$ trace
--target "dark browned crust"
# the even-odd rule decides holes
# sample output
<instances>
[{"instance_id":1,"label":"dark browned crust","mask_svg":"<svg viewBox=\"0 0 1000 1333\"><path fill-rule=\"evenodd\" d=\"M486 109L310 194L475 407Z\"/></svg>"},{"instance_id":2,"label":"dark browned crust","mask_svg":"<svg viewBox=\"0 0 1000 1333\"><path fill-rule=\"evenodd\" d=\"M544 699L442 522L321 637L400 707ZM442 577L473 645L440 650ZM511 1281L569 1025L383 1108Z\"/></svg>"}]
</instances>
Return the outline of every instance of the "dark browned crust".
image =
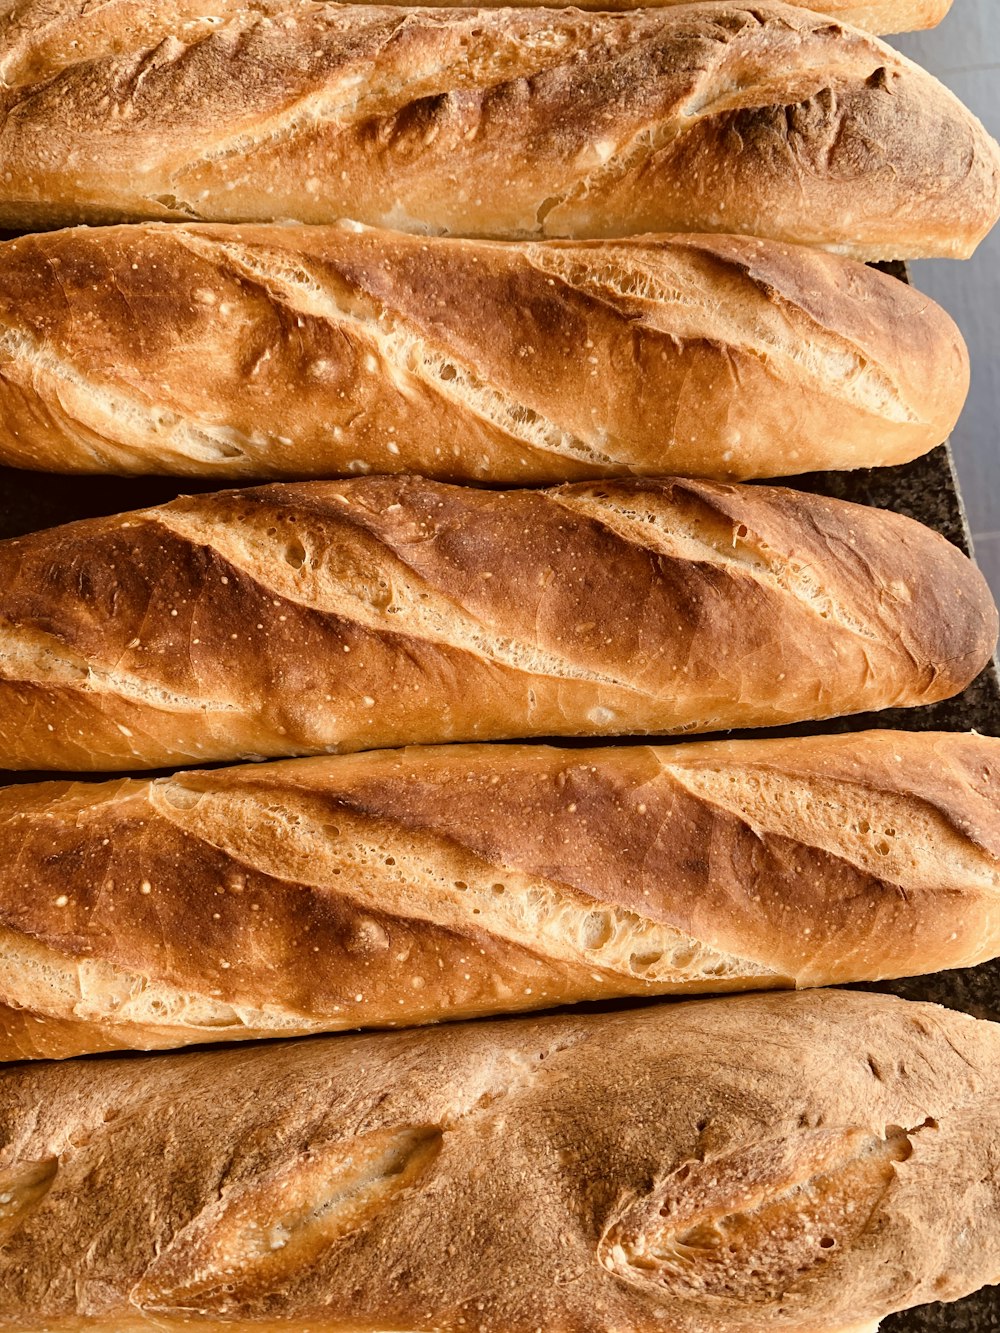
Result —
<instances>
[{"instance_id":1,"label":"dark browned crust","mask_svg":"<svg viewBox=\"0 0 1000 1333\"><path fill-rule=\"evenodd\" d=\"M123 0L85 11L79 0L61 0L55 15L46 3L37 38L32 7L15 9L0 36L8 83L0 103L0 158L15 165L0 200L0 223L16 229L139 219L328 222L344 216L378 225L492 236L610 235L649 230L727 231L837 247L862 258L969 254L1000 214L1000 154L980 124L940 85L875 38L791 5L719 3L590 16L569 10L409 10L268 0L209 25L202 0L175 0L150 14Z\"/></svg>"},{"instance_id":2,"label":"dark browned crust","mask_svg":"<svg viewBox=\"0 0 1000 1333\"><path fill-rule=\"evenodd\" d=\"M739 478L905 462L946 438L959 416L968 388L968 358L960 333L943 310L914 289L854 261L754 238L696 236L513 245L416 236L352 227L150 225L75 229L0 244L0 461L41 470L176 473L221 477L333 476L363 469L517 485L632 473L671 473Z\"/></svg>"},{"instance_id":3,"label":"dark browned crust","mask_svg":"<svg viewBox=\"0 0 1000 1333\"><path fill-rule=\"evenodd\" d=\"M279 1035L288 1030L401 1025L630 995L843 983L970 966L1000 951L1000 740L979 736L885 731L838 737L573 750L518 745L425 748L177 775L151 782L22 786L0 791L0 862L11 867L0 895L0 928L10 979L0 985L0 1059L81 1054L93 1050ZM128 1010L117 1006L138 985L237 1008L209 1023L184 1022L175 1000ZM135 980L76 980L76 968L111 965ZM46 974L15 966L38 945L49 951ZM762 775L783 793L779 806L755 792ZM64 999L56 971L80 987L77 1003Z\"/></svg>"},{"instance_id":4,"label":"dark browned crust","mask_svg":"<svg viewBox=\"0 0 1000 1333\"><path fill-rule=\"evenodd\" d=\"M976 567L939 535L901 516L781 489L656 480L497 493L450 487L415 478L368 478L337 483L290 484L179 500L161 509L74 524L0 544L0 761L9 767L110 768L520 736L617 734L764 725L940 699L959 692L984 666L997 639L996 608Z\"/></svg>"}]
</instances>

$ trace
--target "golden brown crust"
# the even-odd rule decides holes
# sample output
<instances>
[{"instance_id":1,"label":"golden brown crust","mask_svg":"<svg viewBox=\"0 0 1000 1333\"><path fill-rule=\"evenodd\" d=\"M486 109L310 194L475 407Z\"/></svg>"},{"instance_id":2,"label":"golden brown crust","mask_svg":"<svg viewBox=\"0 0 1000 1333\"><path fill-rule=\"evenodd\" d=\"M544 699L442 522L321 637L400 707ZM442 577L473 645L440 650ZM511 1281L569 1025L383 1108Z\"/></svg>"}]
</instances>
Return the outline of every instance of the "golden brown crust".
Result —
<instances>
[{"instance_id":1,"label":"golden brown crust","mask_svg":"<svg viewBox=\"0 0 1000 1333\"><path fill-rule=\"evenodd\" d=\"M904 462L941 442L956 422L968 389L968 357L959 331L941 308L897 280L853 262L794 246L727 236L511 244L419 237L358 227L200 226L151 224L28 235L0 246L0 462L45 470L173 473L222 477L334 476L362 470L517 485L636 473L753 477Z\"/></svg>"},{"instance_id":2,"label":"golden brown crust","mask_svg":"<svg viewBox=\"0 0 1000 1333\"><path fill-rule=\"evenodd\" d=\"M978 736L884 731L843 737L573 750L521 745L420 748L98 784L45 784L0 790L0 863L17 868L0 891L0 1060L74 1055L123 1047L151 1048L367 1026L395 1026L626 996L837 984L973 965L1000 952L1000 740Z\"/></svg>"},{"instance_id":3,"label":"golden brown crust","mask_svg":"<svg viewBox=\"0 0 1000 1333\"><path fill-rule=\"evenodd\" d=\"M10 1199L0 1265L0 1327L121 1328L145 1316L157 1327L177 1328L185 1316L246 1331L259 1327L317 1333L435 1328L445 1333L530 1333L539 1328L578 1333L644 1333L654 1325L679 1333L740 1333L772 1326L793 1333L869 1328L890 1311L962 1295L995 1277L1000 1221L1000 1035L995 1027L949 1011L883 997L830 991L662 1006L612 1015L456 1025L434 1031L320 1039L256 1049L13 1068L0 1072L0 1175Z\"/></svg>"},{"instance_id":4,"label":"golden brown crust","mask_svg":"<svg viewBox=\"0 0 1000 1333\"><path fill-rule=\"evenodd\" d=\"M105 4L87 13L88 31L107 46L116 39L120 45L154 45L179 23L190 23L200 11L197 5L172 3L158 4L152 11L145 0L117 0L113 6ZM952 0L826 0L801 6L876 33L890 33L932 27L939 23L951 8ZM72 60L72 54L66 51L67 31L73 28L78 11L50 0L6 0L4 7L5 30L12 47L18 50L28 37L36 60L49 59ZM622 0L584 0L577 9L613 12L645 7ZM215 0L210 13L217 18L231 18L247 12L246 0ZM691 0L654 0L652 8L691 3ZM482 8L521 7L529 0L514 0L513 6L487 5ZM444 0L443 8L463 8L454 0ZM91 56L91 50L80 53L77 47L77 58ZM552 0L548 7L566 7Z\"/></svg>"},{"instance_id":5,"label":"golden brown crust","mask_svg":"<svg viewBox=\"0 0 1000 1333\"><path fill-rule=\"evenodd\" d=\"M801 0L790 0L790 2L878 34L888 34L934 27L942 21L951 8L952 0L849 0L811 0L807 5ZM633 0L584 0L576 7L586 11L614 12L640 8ZM653 0L652 8L691 3L691 0ZM436 0L442 7L451 8L461 7L456 0ZM530 0L514 0L513 5L503 7L520 7ZM555 0L546 0L547 7L564 7Z\"/></svg>"},{"instance_id":6,"label":"golden brown crust","mask_svg":"<svg viewBox=\"0 0 1000 1333\"><path fill-rule=\"evenodd\" d=\"M822 0L821 4L811 0L804 7L830 15L840 21L879 34L890 34L936 27L951 10L953 0ZM690 3L692 0L667 0L667 3ZM791 0L798 5L802 0ZM599 7L595 0L594 9Z\"/></svg>"},{"instance_id":7,"label":"golden brown crust","mask_svg":"<svg viewBox=\"0 0 1000 1333\"><path fill-rule=\"evenodd\" d=\"M790 0L790 2L878 34L888 34L934 27L941 22L951 8L952 0L845 0L811 0L807 5L801 0ZM577 7L585 11L615 12L641 8L632 0L584 0ZM653 0L652 8L691 3L691 0ZM451 8L461 7L456 0L436 0L442 7ZM515 0L511 8L526 5L531 0ZM559 8L563 6L554 0L545 0L548 7Z\"/></svg>"},{"instance_id":8,"label":"golden brown crust","mask_svg":"<svg viewBox=\"0 0 1000 1333\"><path fill-rule=\"evenodd\" d=\"M941 85L877 39L807 10L781 5L719 3L590 15L574 10L433 10L269 0L222 15L194 0L138 9L132 0L110 0L93 11L79 0L37 1L9 12L0 28L0 65L7 83L0 100L0 157L15 166L0 198L0 224L21 230L80 221L179 220L331 222L344 217L405 230L502 237L600 236L685 230L754 234L837 249L864 259L970 253L1000 215L1000 151L973 116Z\"/></svg>"},{"instance_id":9,"label":"golden brown crust","mask_svg":"<svg viewBox=\"0 0 1000 1333\"><path fill-rule=\"evenodd\" d=\"M781 489L659 479L572 485L545 491L482 492L414 478L377 478L281 485L182 499L157 509L78 523L0 544L0 762L9 767L100 770L461 740L720 730L932 702L962 690L986 664L997 638L997 612L979 570L938 534L901 516Z\"/></svg>"},{"instance_id":10,"label":"golden brown crust","mask_svg":"<svg viewBox=\"0 0 1000 1333\"><path fill-rule=\"evenodd\" d=\"M936 27L951 10L952 0L903 0L898 4L891 0L886 3L881 0L835 0L832 4L827 0L825 6L818 7L824 12L829 12L840 20L877 33L888 34ZM817 4L809 4L809 8L818 8Z\"/></svg>"}]
</instances>

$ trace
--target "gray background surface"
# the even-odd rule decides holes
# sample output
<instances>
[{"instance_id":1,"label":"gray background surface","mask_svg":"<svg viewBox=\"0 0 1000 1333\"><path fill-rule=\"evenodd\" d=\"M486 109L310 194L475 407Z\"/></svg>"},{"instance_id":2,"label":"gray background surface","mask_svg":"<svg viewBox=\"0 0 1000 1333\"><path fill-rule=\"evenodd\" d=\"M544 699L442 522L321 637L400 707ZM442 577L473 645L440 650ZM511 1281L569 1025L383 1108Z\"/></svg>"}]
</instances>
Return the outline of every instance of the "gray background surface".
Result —
<instances>
[{"instance_id":1,"label":"gray background surface","mask_svg":"<svg viewBox=\"0 0 1000 1333\"><path fill-rule=\"evenodd\" d=\"M968 406L954 436L954 450L977 557L995 592L1000 597L1000 231L999 227L968 262L930 261L911 265L912 282L948 309L965 333L972 357L972 390ZM892 43L947 84L981 119L994 136L1000 139L1000 0L956 0L952 12L938 29L889 39Z\"/></svg>"}]
</instances>

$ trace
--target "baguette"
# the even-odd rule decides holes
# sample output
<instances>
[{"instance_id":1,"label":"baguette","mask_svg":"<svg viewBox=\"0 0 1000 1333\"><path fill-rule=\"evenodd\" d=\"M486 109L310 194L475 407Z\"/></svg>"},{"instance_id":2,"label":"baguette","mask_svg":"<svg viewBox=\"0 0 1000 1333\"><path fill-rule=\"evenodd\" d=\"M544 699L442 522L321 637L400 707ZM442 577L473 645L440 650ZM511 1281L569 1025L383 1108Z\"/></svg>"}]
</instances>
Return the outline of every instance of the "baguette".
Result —
<instances>
[{"instance_id":1,"label":"baguette","mask_svg":"<svg viewBox=\"0 0 1000 1333\"><path fill-rule=\"evenodd\" d=\"M858 3L854 0L825 0L806 4L801 0L788 0L793 4L833 17L844 23L883 35L936 27L950 11L953 0L872 0L868 3ZM639 4L634 0L584 0L575 7L586 11L617 12L647 7L655 8L691 3L691 0L652 0L651 5ZM536 0L512 0L507 6L485 5L481 7L520 7ZM461 8L457 0L434 0L443 8ZM545 0L545 7L565 8L558 0ZM224 10L228 10L231 4L224 4ZM385 0L393 5L397 0ZM246 0L238 0L241 7ZM411 0L398 0L402 4Z\"/></svg>"},{"instance_id":2,"label":"baguette","mask_svg":"<svg viewBox=\"0 0 1000 1333\"><path fill-rule=\"evenodd\" d=\"M507 484L548 483L605 475L673 473L741 478L905 462L945 440L964 405L970 368L961 335L940 307L893 278L850 261L775 243L734 236L511 244L416 237L358 227L233 227L150 224L31 235L0 246L0 463L45 470L259 477L343 475L358 468Z\"/></svg>"},{"instance_id":3,"label":"baguette","mask_svg":"<svg viewBox=\"0 0 1000 1333\"><path fill-rule=\"evenodd\" d=\"M962 1295L997 1278L1000 1237L1000 1029L933 1005L830 991L695 1002L622 1013L460 1025L437 1030L280 1043L271 1047L0 1069L0 1139L7 1200L0 1263L0 1327L23 1330L226 1329L334 1333L432 1329L447 1333L649 1333L738 1333L772 1327L788 1333L873 1333L888 1312Z\"/></svg>"},{"instance_id":4,"label":"baguette","mask_svg":"<svg viewBox=\"0 0 1000 1333\"><path fill-rule=\"evenodd\" d=\"M970 966L1000 953L1000 738L877 731L850 736L571 750L526 745L419 748L95 784L51 783L0 790L0 860L15 869L0 889L0 1060L69 1056L126 1047L150 1048L371 1026L388 1027L629 996L838 984Z\"/></svg>"},{"instance_id":5,"label":"baguette","mask_svg":"<svg viewBox=\"0 0 1000 1333\"><path fill-rule=\"evenodd\" d=\"M663 479L580 484L544 491L483 492L413 478L374 477L265 487L194 497L119 517L90 520L0 543L0 767L108 770L465 740L714 730L767 725L938 700L962 690L987 663L997 638L997 612L981 573L948 541L909 518L782 489Z\"/></svg>"},{"instance_id":6,"label":"baguette","mask_svg":"<svg viewBox=\"0 0 1000 1333\"><path fill-rule=\"evenodd\" d=\"M953 0L872 0L868 3L858 3L854 0L827 0L805 4L803 0L788 0L793 4L833 17L844 23L883 35L936 27L950 11ZM639 4L634 0L584 0L575 7L586 11L617 12L647 7L655 8L691 3L691 0L652 0L651 4ZM481 7L520 7L536 0L510 0L507 6L485 5ZM442 8L463 8L456 0L435 0ZM545 7L565 8L558 0L544 0ZM224 12L238 6L230 0L222 6ZM238 0L239 8L245 4L245 0ZM396 4L397 0L386 0L390 4ZM411 0L398 0L401 5Z\"/></svg>"},{"instance_id":7,"label":"baguette","mask_svg":"<svg viewBox=\"0 0 1000 1333\"><path fill-rule=\"evenodd\" d=\"M793 4L833 17L841 21L877 34L890 34L936 27L951 10L952 0L871 0L867 3L859 3L855 0L820 0L806 4L803 0L788 0ZM651 5L639 4L634 0L584 0L575 7L587 11L617 12L646 7L664 7L691 3L691 0L652 0ZM444 8L460 8L459 0L434 0ZM507 7L521 7L535 0L511 0ZM544 0L545 7L558 8L566 7L558 0ZM228 12L238 6L229 0L222 9ZM505 7L490 4L482 8ZM241 7L246 0L238 0ZM397 0L386 0L393 5ZM402 4L410 0L398 0Z\"/></svg>"},{"instance_id":8,"label":"baguette","mask_svg":"<svg viewBox=\"0 0 1000 1333\"><path fill-rule=\"evenodd\" d=\"M822 4L810 3L804 7L832 15L841 21L878 34L890 34L936 27L951 10L952 0L871 0L867 3L858 3L854 0L823 0ZM687 3L689 0L670 0L671 3Z\"/></svg>"},{"instance_id":9,"label":"baguette","mask_svg":"<svg viewBox=\"0 0 1000 1333\"><path fill-rule=\"evenodd\" d=\"M88 32L108 45L125 33L133 44L154 45L164 34L164 25L192 22L191 6L157 4L153 13L145 0L118 0L110 8L106 2L96 10L83 10L81 4L53 6L52 0L6 0L4 21L9 43L16 48L30 35L33 50L43 52L47 59L64 57L67 32L85 12ZM802 0L790 2L875 33L886 34L933 27L940 23L951 9L952 0L824 0L818 3L802 4ZM648 7L629 0L583 0L576 9L609 12L687 4L691 0L654 0ZM215 0L210 11L215 18L232 20L247 13L247 0ZM534 0L514 0L513 5L486 4L483 8L521 7ZM443 8L463 8L454 0L443 0ZM546 0L546 8L565 8L564 4Z\"/></svg>"},{"instance_id":10,"label":"baguette","mask_svg":"<svg viewBox=\"0 0 1000 1333\"><path fill-rule=\"evenodd\" d=\"M707 4L600 14L541 9L429 9L266 0L222 14L205 0L137 7L135 0L39 0L0 19L0 164L0 225L20 231L89 221L168 220L332 222L344 217L409 231L515 238L681 231L741 233L830 248L865 259L969 254L1000 216L1000 149L951 92L880 40L804 9L778 4Z\"/></svg>"}]
</instances>

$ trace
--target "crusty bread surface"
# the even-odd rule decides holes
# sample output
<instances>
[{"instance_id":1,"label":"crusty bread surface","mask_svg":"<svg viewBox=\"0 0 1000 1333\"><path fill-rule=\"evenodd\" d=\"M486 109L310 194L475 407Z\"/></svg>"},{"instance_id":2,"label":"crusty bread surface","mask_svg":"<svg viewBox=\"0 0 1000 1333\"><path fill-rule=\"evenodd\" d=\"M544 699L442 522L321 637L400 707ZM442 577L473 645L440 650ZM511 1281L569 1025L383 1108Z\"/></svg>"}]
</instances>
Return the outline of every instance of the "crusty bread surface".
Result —
<instances>
[{"instance_id":1,"label":"crusty bread surface","mask_svg":"<svg viewBox=\"0 0 1000 1333\"><path fill-rule=\"evenodd\" d=\"M469 740L666 733L771 725L939 700L963 689L985 667L997 639L997 612L984 579L971 561L935 532L903 516L780 488L659 479L581 483L543 491L483 491L401 476L290 484L184 498L146 511L86 521L0 543L0 767L99 771Z\"/></svg>"},{"instance_id":2,"label":"crusty bread surface","mask_svg":"<svg viewBox=\"0 0 1000 1333\"><path fill-rule=\"evenodd\" d=\"M837 984L969 966L1000 953L1000 740L974 735L877 731L848 736L567 750L525 745L429 747L180 774L168 778L10 787L0 796L0 1009L0 1060L74 1055L121 1047L149 1048L367 1026L396 1026L626 996Z\"/></svg>"},{"instance_id":3,"label":"crusty bread surface","mask_svg":"<svg viewBox=\"0 0 1000 1333\"><path fill-rule=\"evenodd\" d=\"M878 34L889 34L931 28L939 24L951 9L952 0L864 0L816 0L804 5L801 0L790 0L790 2ZM613 12L645 7L632 0L583 0L575 7L585 10ZM652 0L650 7L668 7L672 5L689 4L692 0ZM216 5L216 12L226 12L228 7L242 4L244 0L222 0L222 6ZM511 0L508 4L481 7L520 7L536 0ZM434 0L443 7L462 7L457 0ZM562 0L544 0L546 7L563 8ZM397 0L386 0L391 4Z\"/></svg>"},{"instance_id":4,"label":"crusty bread surface","mask_svg":"<svg viewBox=\"0 0 1000 1333\"><path fill-rule=\"evenodd\" d=\"M163 32L163 20L156 15L167 7L160 3L152 10L145 0L118 0L114 5L88 9L78 4L53 4L51 0L7 0L2 10L9 39L15 46L29 33L37 51L58 51L65 46L67 31L85 15L91 32L97 32L108 42L125 33L132 42L150 42ZM876 33L886 34L937 26L949 11L953 0L821 0L801 6ZM626 0L585 0L575 8L611 12L647 7ZM219 20L244 15L248 8L245 0L215 0L210 13ZM689 4L692 0L653 0L651 7ZM188 11L174 4L170 12L182 23ZM515 0L509 5L487 5L482 8L520 7L530 0ZM463 8L454 0L437 0L442 8ZM565 8L565 4L546 0L546 7Z\"/></svg>"},{"instance_id":5,"label":"crusty bread surface","mask_svg":"<svg viewBox=\"0 0 1000 1333\"><path fill-rule=\"evenodd\" d=\"M23 231L81 222L164 220L332 222L344 218L411 231L514 238L684 231L748 234L830 248L865 259L969 255L1000 215L1000 150L973 115L940 83L878 39L823 15L787 5L715 3L592 14L572 9L430 9L268 0L222 12L204 0L174 0L152 7L129 0L33 0L0 16L0 225Z\"/></svg>"},{"instance_id":6,"label":"crusty bread surface","mask_svg":"<svg viewBox=\"0 0 1000 1333\"><path fill-rule=\"evenodd\" d=\"M869 3L858 3L854 0L825 0L825 4L810 3L807 8L829 13L844 22L878 33L888 34L936 27L951 10L952 0L873 0ZM685 3L689 0L674 0L678 3Z\"/></svg>"},{"instance_id":7,"label":"crusty bread surface","mask_svg":"<svg viewBox=\"0 0 1000 1333\"><path fill-rule=\"evenodd\" d=\"M951 10L952 0L861 0L819 0L806 4L799 0L789 0L793 4L836 18L842 22L879 34L890 34L936 27ZM576 7L585 11L615 12L645 7L632 0L583 0ZM672 5L690 4L692 0L652 0L650 7L668 7ZM483 7L520 7L536 0L510 0L509 4ZM462 7L457 0L435 0L436 4L446 8ZM242 4L244 0L222 0L222 7L216 6L216 12L224 12L229 5ZM562 0L543 0L546 7L563 8ZM391 5L398 0L387 0Z\"/></svg>"},{"instance_id":8,"label":"crusty bread surface","mask_svg":"<svg viewBox=\"0 0 1000 1333\"><path fill-rule=\"evenodd\" d=\"M871 1329L889 1311L961 1296L997 1278L1000 1235L1000 1030L961 1014L883 996L822 991L664 1005L623 1013L455 1025L431 1031L319 1038L256 1049L10 1067L0 1072L0 1177L6 1196L0 1264L0 1326L118 1330L143 1317L156 1329L215 1327L341 1333L346 1329L596 1333L739 1333L767 1328L802 1333Z\"/></svg>"},{"instance_id":9,"label":"crusty bread surface","mask_svg":"<svg viewBox=\"0 0 1000 1333\"><path fill-rule=\"evenodd\" d=\"M221 478L306 477L411 471L448 480L533 485L633 472L744 478L906 462L947 438L965 402L970 368L962 336L942 308L894 278L846 259L754 238L674 236L613 241L504 243L421 237L360 227L212 226L148 224L28 235L0 246L0 463L49 471L180 474Z\"/></svg>"}]
</instances>

